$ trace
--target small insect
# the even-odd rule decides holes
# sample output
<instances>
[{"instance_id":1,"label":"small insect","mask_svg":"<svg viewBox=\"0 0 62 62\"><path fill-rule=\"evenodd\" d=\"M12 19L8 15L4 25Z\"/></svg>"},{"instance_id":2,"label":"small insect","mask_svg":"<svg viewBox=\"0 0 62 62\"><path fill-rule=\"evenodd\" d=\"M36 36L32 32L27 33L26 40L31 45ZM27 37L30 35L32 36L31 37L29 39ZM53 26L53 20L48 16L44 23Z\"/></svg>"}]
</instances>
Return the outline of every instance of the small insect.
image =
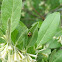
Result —
<instances>
[{"instance_id":1,"label":"small insect","mask_svg":"<svg viewBox=\"0 0 62 62\"><path fill-rule=\"evenodd\" d=\"M31 36L32 35L30 31L28 34L28 36Z\"/></svg>"}]
</instances>

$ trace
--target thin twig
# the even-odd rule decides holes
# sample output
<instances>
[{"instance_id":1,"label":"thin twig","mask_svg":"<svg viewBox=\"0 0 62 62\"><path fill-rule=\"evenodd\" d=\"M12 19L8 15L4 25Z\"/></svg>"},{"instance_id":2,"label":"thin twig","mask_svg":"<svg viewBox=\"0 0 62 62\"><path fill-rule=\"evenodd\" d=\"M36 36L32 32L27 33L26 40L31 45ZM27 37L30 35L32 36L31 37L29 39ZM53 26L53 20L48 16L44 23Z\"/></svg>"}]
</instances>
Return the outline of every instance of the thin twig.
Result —
<instances>
[{"instance_id":1,"label":"thin twig","mask_svg":"<svg viewBox=\"0 0 62 62\"><path fill-rule=\"evenodd\" d=\"M32 7L35 12L44 20L45 18L41 15L40 14L34 7Z\"/></svg>"},{"instance_id":2,"label":"thin twig","mask_svg":"<svg viewBox=\"0 0 62 62\"><path fill-rule=\"evenodd\" d=\"M29 9L21 9L24 11L35 17L38 17L35 15L30 11L27 10Z\"/></svg>"}]
</instances>

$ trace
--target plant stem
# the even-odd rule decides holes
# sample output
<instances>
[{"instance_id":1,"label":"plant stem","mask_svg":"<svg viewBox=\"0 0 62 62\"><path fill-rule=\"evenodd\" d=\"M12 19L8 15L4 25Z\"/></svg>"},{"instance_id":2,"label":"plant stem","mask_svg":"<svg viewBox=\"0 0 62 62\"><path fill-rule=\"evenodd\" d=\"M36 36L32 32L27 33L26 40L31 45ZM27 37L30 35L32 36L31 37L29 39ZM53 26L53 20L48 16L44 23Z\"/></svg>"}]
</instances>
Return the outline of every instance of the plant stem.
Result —
<instances>
[{"instance_id":1,"label":"plant stem","mask_svg":"<svg viewBox=\"0 0 62 62\"><path fill-rule=\"evenodd\" d=\"M11 20L9 18L7 25L7 40L8 44L11 44Z\"/></svg>"}]
</instances>

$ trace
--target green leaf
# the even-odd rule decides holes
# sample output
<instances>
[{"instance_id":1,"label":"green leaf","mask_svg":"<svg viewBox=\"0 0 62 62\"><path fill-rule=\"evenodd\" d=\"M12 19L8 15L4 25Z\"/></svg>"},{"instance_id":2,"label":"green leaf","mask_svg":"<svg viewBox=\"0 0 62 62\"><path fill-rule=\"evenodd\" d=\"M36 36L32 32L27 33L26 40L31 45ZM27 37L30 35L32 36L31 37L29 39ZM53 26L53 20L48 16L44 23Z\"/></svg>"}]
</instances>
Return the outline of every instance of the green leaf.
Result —
<instances>
[{"instance_id":1,"label":"green leaf","mask_svg":"<svg viewBox=\"0 0 62 62\"><path fill-rule=\"evenodd\" d=\"M39 47L43 44L44 44L50 40L51 40L55 33L59 25L60 19L60 14L58 12L54 12L56 13L51 14L48 16L47 17L41 26L39 32L38 32L37 45Z\"/></svg>"},{"instance_id":2,"label":"green leaf","mask_svg":"<svg viewBox=\"0 0 62 62\"><path fill-rule=\"evenodd\" d=\"M18 25L20 17L22 5L22 0L3 0L2 4L1 13L1 18L4 31L8 30L7 29L7 22L9 18L11 21L11 32L13 32L17 25Z\"/></svg>"},{"instance_id":3,"label":"green leaf","mask_svg":"<svg viewBox=\"0 0 62 62\"><path fill-rule=\"evenodd\" d=\"M61 36L62 34L62 30L60 30L54 35L57 37Z\"/></svg>"},{"instance_id":4,"label":"green leaf","mask_svg":"<svg viewBox=\"0 0 62 62\"><path fill-rule=\"evenodd\" d=\"M0 37L4 36L3 35L3 33L1 29L0 30Z\"/></svg>"},{"instance_id":5,"label":"green leaf","mask_svg":"<svg viewBox=\"0 0 62 62\"><path fill-rule=\"evenodd\" d=\"M6 42L4 39L0 38L0 43L2 43Z\"/></svg>"},{"instance_id":6,"label":"green leaf","mask_svg":"<svg viewBox=\"0 0 62 62\"><path fill-rule=\"evenodd\" d=\"M61 47L61 45L58 41L58 39L56 39L52 38L49 42L48 41L46 45L48 45L48 48L57 48ZM58 28L58 29L54 36L52 37L56 37L56 38L62 35L62 29Z\"/></svg>"},{"instance_id":7,"label":"green leaf","mask_svg":"<svg viewBox=\"0 0 62 62\"><path fill-rule=\"evenodd\" d=\"M55 51L54 49L50 55L49 60L49 62L51 62L53 56L56 52L56 48Z\"/></svg>"},{"instance_id":8,"label":"green leaf","mask_svg":"<svg viewBox=\"0 0 62 62\"><path fill-rule=\"evenodd\" d=\"M37 62L47 62L48 58L46 55L47 53L48 55L50 53L50 49L47 50L49 51L45 50L43 51L38 53L37 58Z\"/></svg>"},{"instance_id":9,"label":"green leaf","mask_svg":"<svg viewBox=\"0 0 62 62\"><path fill-rule=\"evenodd\" d=\"M62 4L62 0L59 0L60 4Z\"/></svg>"},{"instance_id":10,"label":"green leaf","mask_svg":"<svg viewBox=\"0 0 62 62\"><path fill-rule=\"evenodd\" d=\"M1 62L2 62L1 58L0 61Z\"/></svg>"},{"instance_id":11,"label":"green leaf","mask_svg":"<svg viewBox=\"0 0 62 62\"><path fill-rule=\"evenodd\" d=\"M38 23L38 28L40 28L42 23L42 21L39 21L32 24L32 26L33 26Z\"/></svg>"},{"instance_id":12,"label":"green leaf","mask_svg":"<svg viewBox=\"0 0 62 62\"><path fill-rule=\"evenodd\" d=\"M52 56L49 62L62 62L62 50L57 51L54 55L53 53Z\"/></svg>"},{"instance_id":13,"label":"green leaf","mask_svg":"<svg viewBox=\"0 0 62 62\"><path fill-rule=\"evenodd\" d=\"M11 35L12 35L12 39L14 42L17 41L21 34L27 29L29 29L20 21L18 25L14 31L13 31ZM15 34L15 35L14 36L14 34Z\"/></svg>"},{"instance_id":14,"label":"green leaf","mask_svg":"<svg viewBox=\"0 0 62 62\"><path fill-rule=\"evenodd\" d=\"M23 44L23 48L26 48L27 44L27 39L28 39L27 35L28 29L26 29L26 30L22 32L22 35L21 33L18 39L15 44L16 46L21 44L22 43Z\"/></svg>"},{"instance_id":15,"label":"green leaf","mask_svg":"<svg viewBox=\"0 0 62 62\"><path fill-rule=\"evenodd\" d=\"M48 48L57 48L61 47L61 44L57 41L59 40L52 40L47 43L49 45Z\"/></svg>"},{"instance_id":16,"label":"green leaf","mask_svg":"<svg viewBox=\"0 0 62 62\"><path fill-rule=\"evenodd\" d=\"M30 31L32 35L30 36L28 36L28 45L27 46L28 48L34 45L36 42L38 34L38 24L37 23L29 29L29 33Z\"/></svg>"},{"instance_id":17,"label":"green leaf","mask_svg":"<svg viewBox=\"0 0 62 62\"><path fill-rule=\"evenodd\" d=\"M51 53L51 49L46 49L42 51L40 51L40 53L49 54Z\"/></svg>"},{"instance_id":18,"label":"green leaf","mask_svg":"<svg viewBox=\"0 0 62 62\"><path fill-rule=\"evenodd\" d=\"M16 46L18 46L20 48L19 45L21 45L22 44L22 48L23 46L26 47L27 39L28 39L28 28L20 20L19 25L16 27L16 29L12 32L12 34L11 34L11 39L12 39L14 45L16 44ZM25 44L24 43L25 43ZM24 44L24 45L23 44Z\"/></svg>"},{"instance_id":19,"label":"green leaf","mask_svg":"<svg viewBox=\"0 0 62 62\"><path fill-rule=\"evenodd\" d=\"M35 54L35 46L31 47L30 46L27 50L27 53L34 54Z\"/></svg>"},{"instance_id":20,"label":"green leaf","mask_svg":"<svg viewBox=\"0 0 62 62\"><path fill-rule=\"evenodd\" d=\"M53 38L48 42L46 43L50 46L47 48L57 48L61 47L61 45L58 41L58 39L53 39ZM58 29L54 36L52 37L56 37L56 38L61 36L62 34L62 29L60 28L58 28Z\"/></svg>"}]
</instances>

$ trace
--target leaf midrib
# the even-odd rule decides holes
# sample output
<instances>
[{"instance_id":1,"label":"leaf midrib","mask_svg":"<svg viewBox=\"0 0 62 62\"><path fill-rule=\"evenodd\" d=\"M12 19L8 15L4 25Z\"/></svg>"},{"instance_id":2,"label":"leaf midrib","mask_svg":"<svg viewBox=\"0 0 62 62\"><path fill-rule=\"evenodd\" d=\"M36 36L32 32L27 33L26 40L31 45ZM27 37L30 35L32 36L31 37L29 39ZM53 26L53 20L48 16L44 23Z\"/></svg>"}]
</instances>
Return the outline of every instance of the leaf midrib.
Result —
<instances>
[{"instance_id":1,"label":"leaf midrib","mask_svg":"<svg viewBox=\"0 0 62 62\"><path fill-rule=\"evenodd\" d=\"M21 37L27 30L26 30L24 31L23 31L21 35L19 37L15 44L15 47L19 41L19 40Z\"/></svg>"},{"instance_id":2,"label":"leaf midrib","mask_svg":"<svg viewBox=\"0 0 62 62\"><path fill-rule=\"evenodd\" d=\"M53 23L54 19L56 16L51 20L53 20L51 24L50 23L47 29L42 38L40 41L39 45L38 46L40 45L42 40L45 36L45 35L47 32L52 23Z\"/></svg>"}]
</instances>

